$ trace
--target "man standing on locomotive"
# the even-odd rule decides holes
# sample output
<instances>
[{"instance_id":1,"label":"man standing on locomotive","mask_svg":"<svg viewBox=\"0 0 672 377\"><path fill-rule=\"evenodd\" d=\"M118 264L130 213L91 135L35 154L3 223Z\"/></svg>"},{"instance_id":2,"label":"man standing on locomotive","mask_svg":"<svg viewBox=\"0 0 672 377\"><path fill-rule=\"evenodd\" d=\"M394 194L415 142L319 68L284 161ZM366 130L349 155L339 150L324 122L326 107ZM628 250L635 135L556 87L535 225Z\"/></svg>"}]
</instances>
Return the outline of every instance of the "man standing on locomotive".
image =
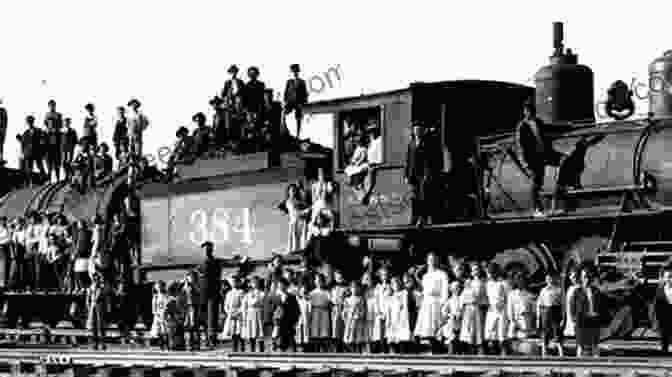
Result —
<instances>
[{"instance_id":1,"label":"man standing on locomotive","mask_svg":"<svg viewBox=\"0 0 672 377\"><path fill-rule=\"evenodd\" d=\"M440 143L426 136L426 129L424 125L417 121L412 124L413 129L412 134L412 138L408 146L405 169L404 182L411 185L413 193L412 208L412 223L421 226L429 221L433 220L434 214L432 208L436 206L436 202L438 191L439 178L440 174L443 170L443 152L441 148Z\"/></svg>"},{"instance_id":2,"label":"man standing on locomotive","mask_svg":"<svg viewBox=\"0 0 672 377\"><path fill-rule=\"evenodd\" d=\"M539 194L543 186L545 175L546 165L559 167L565 155L553 148L552 140L545 133L544 124L536 115L536 111L533 103L529 100L523 104L524 117L518 125L516 129L516 141L518 148L522 155L522 162L532 182L531 198L535 207L534 214L535 217L544 217L544 207Z\"/></svg>"}]
</instances>

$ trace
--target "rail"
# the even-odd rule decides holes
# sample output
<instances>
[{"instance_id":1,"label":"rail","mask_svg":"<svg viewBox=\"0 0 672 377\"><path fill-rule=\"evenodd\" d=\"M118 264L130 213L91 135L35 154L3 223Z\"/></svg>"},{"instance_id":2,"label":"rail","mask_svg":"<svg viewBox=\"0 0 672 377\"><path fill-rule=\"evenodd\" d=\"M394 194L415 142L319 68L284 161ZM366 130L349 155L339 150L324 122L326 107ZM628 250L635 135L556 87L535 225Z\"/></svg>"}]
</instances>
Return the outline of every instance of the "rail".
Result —
<instances>
[{"instance_id":1,"label":"rail","mask_svg":"<svg viewBox=\"0 0 672 377\"><path fill-rule=\"evenodd\" d=\"M40 366L52 365L147 368L210 368L245 371L276 370L283 372L300 371L311 371L317 374L325 371L378 372L392 372L396 374L429 373L436 373L440 375L454 375L458 373L486 373L496 375L507 373L533 373L545 376L561 374L573 374L579 376L600 374L605 375L634 376L632 375L669 376L672 369L672 359L632 358L550 358L481 356L477 357L461 356L442 356L426 355L420 356L388 355L332 354L258 354L206 352L200 353L151 351L147 352L101 352L81 351L65 352L52 349L31 349L27 350L8 350L0 351L0 363L13 365L22 364L32 364Z\"/></svg>"}]
</instances>

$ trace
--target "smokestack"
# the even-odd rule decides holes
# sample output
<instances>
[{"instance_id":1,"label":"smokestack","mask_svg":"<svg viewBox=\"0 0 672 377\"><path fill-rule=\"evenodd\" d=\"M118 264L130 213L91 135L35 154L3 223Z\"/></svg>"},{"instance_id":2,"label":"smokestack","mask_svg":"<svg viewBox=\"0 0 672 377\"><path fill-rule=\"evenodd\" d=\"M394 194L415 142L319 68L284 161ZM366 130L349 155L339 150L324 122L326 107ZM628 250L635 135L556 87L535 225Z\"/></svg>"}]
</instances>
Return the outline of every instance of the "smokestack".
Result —
<instances>
[{"instance_id":1,"label":"smokestack","mask_svg":"<svg viewBox=\"0 0 672 377\"><path fill-rule=\"evenodd\" d=\"M557 56L562 55L564 46L563 45L564 36L563 29L563 22L553 22L553 46L555 50L555 54L553 54Z\"/></svg>"}]
</instances>

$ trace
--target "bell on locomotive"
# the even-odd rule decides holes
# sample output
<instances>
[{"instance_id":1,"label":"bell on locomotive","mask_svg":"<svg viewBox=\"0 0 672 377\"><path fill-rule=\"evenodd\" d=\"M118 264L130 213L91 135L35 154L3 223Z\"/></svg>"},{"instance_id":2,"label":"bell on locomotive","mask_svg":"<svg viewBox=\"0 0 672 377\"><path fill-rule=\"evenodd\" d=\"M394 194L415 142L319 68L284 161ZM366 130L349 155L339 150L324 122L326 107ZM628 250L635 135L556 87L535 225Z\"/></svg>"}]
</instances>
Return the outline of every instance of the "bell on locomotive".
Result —
<instances>
[{"instance_id":1,"label":"bell on locomotive","mask_svg":"<svg viewBox=\"0 0 672 377\"><path fill-rule=\"evenodd\" d=\"M594 108L594 80L592 70L587 66L578 64L578 56L569 49L564 49L563 23L554 21L553 25L554 51L549 64L539 69L535 75L535 102L539 118L546 123L551 124L564 123L587 123L595 121Z\"/></svg>"}]
</instances>

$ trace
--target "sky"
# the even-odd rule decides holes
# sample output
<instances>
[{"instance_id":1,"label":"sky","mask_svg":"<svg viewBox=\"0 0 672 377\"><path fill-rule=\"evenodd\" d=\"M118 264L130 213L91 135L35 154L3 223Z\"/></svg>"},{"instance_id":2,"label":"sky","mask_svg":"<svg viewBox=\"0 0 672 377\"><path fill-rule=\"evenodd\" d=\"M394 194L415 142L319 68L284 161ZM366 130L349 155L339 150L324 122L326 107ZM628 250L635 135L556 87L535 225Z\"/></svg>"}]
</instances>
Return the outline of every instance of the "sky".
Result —
<instances>
[{"instance_id":1,"label":"sky","mask_svg":"<svg viewBox=\"0 0 672 377\"><path fill-rule=\"evenodd\" d=\"M96 103L103 139L111 138L116 107L137 96L152 124L146 134L145 152L157 151L162 146L172 144L177 126L190 125L193 113L209 110L208 100L222 88L228 66L234 63L244 68L254 64L261 68L261 80L278 91L283 88L291 63L301 63L304 77L320 76L333 67L340 67L341 79L318 93L310 93L313 101L401 88L414 81L435 81L471 78L533 84L530 80L552 52L552 21L565 22L565 45L579 54L579 61L594 69L596 100L615 79L646 81L648 64L668 49L670 1L609 2L605 1L478 1L457 2L416 0L411 2L370 1L164 1L4 0L0 17L0 95L10 116L5 149L9 166L16 166L18 146L14 136L24 128L24 116L34 113L40 123L50 98L57 100L58 110L72 118L76 130L81 130L86 102ZM328 142L331 132L325 122L309 122L305 136L318 141ZM647 105L639 100L640 111Z\"/></svg>"}]
</instances>

